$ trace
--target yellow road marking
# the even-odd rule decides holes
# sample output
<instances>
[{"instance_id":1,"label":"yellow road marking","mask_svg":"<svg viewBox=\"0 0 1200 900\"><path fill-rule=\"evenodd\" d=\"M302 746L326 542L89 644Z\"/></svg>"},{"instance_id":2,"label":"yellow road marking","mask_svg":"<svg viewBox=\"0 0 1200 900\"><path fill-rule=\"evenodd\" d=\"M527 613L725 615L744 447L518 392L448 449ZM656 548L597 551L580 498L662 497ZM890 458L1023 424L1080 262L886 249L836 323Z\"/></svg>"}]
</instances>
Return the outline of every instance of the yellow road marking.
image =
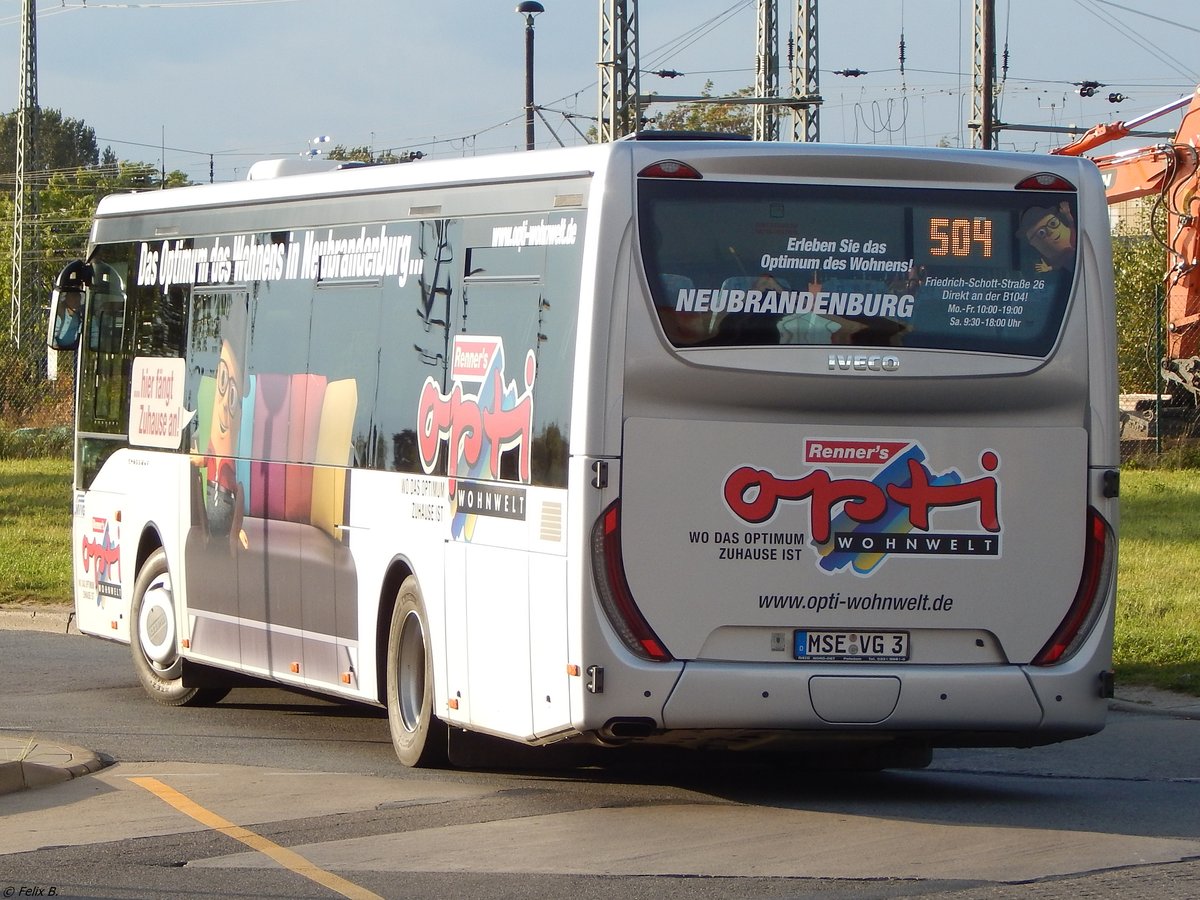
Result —
<instances>
[{"instance_id":1,"label":"yellow road marking","mask_svg":"<svg viewBox=\"0 0 1200 900\"><path fill-rule=\"evenodd\" d=\"M268 839L236 824L201 806L183 794L155 778L147 777L131 777L130 781L147 790L180 812L194 819L209 828L233 838L251 848L266 855L282 866L345 897L355 900L383 900L378 895L339 876L321 869L293 851L276 844Z\"/></svg>"}]
</instances>

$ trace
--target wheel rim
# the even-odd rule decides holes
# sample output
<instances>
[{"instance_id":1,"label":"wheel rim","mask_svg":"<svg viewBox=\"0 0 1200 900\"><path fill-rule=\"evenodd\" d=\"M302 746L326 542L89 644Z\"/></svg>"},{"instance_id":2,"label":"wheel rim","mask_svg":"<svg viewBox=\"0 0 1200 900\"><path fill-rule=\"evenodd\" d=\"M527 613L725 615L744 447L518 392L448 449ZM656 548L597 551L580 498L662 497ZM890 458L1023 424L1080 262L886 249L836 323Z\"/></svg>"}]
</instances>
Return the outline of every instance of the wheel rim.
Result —
<instances>
[{"instance_id":1,"label":"wheel rim","mask_svg":"<svg viewBox=\"0 0 1200 900\"><path fill-rule=\"evenodd\" d=\"M415 732L420 726L424 706L425 684L425 648L422 624L416 612L409 612L405 617L401 631L398 670L398 696L401 721L407 732Z\"/></svg>"},{"instance_id":2,"label":"wheel rim","mask_svg":"<svg viewBox=\"0 0 1200 900\"><path fill-rule=\"evenodd\" d=\"M151 667L160 672L167 672L177 661L173 590L169 574L163 573L154 578L144 593L140 607L137 625L137 632L139 644Z\"/></svg>"}]
</instances>

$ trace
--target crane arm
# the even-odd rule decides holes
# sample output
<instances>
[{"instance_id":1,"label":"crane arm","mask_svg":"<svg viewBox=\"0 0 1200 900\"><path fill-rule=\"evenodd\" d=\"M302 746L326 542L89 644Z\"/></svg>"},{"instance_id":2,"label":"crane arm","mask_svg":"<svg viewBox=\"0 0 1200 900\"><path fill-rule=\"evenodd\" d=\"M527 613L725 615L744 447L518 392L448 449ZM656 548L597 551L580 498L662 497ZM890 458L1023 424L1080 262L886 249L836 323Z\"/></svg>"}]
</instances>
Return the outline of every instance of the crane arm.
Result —
<instances>
[{"instance_id":1,"label":"crane arm","mask_svg":"<svg viewBox=\"0 0 1200 900\"><path fill-rule=\"evenodd\" d=\"M1109 205L1152 194L1160 198L1157 208L1165 217L1165 239L1168 249L1164 288L1168 331L1163 372L1171 382L1200 401L1200 87L1192 94L1130 121L1096 126L1077 140L1051 152L1063 155L1079 156L1100 145L1125 137L1136 127L1159 116L1187 107L1173 141L1092 159L1101 175Z\"/></svg>"},{"instance_id":2,"label":"crane arm","mask_svg":"<svg viewBox=\"0 0 1200 900\"><path fill-rule=\"evenodd\" d=\"M1059 147L1050 149L1050 153L1058 155L1079 156L1099 146L1128 136L1133 127L1122 121L1110 123L1102 123L1090 129L1074 141Z\"/></svg>"},{"instance_id":3,"label":"crane arm","mask_svg":"<svg viewBox=\"0 0 1200 900\"><path fill-rule=\"evenodd\" d=\"M1185 118L1185 125L1188 117L1200 109L1200 88L1189 96L1181 98L1126 122L1120 121L1096 125L1072 142L1051 150L1051 154L1074 156L1080 156L1097 147L1128 136L1133 130L1146 123L1190 104L1191 108Z\"/></svg>"},{"instance_id":4,"label":"crane arm","mask_svg":"<svg viewBox=\"0 0 1200 900\"><path fill-rule=\"evenodd\" d=\"M1165 145L1158 147L1143 148L1127 153L1093 158L1104 183L1107 201L1110 205L1135 198L1161 193L1167 173L1172 166L1174 155L1170 147Z\"/></svg>"}]
</instances>

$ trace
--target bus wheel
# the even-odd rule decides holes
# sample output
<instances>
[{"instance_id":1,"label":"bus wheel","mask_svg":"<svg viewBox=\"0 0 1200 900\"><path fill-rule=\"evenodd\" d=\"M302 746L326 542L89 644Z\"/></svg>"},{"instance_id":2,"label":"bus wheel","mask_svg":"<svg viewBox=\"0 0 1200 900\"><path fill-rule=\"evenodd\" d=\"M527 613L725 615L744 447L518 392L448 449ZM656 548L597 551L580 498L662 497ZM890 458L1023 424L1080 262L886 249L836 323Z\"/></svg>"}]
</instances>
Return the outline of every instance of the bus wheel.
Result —
<instances>
[{"instance_id":1,"label":"bus wheel","mask_svg":"<svg viewBox=\"0 0 1200 900\"><path fill-rule=\"evenodd\" d=\"M228 688L216 687L203 688L185 687L182 680L182 658L178 655L172 579L167 564L165 551L159 547L146 561L139 573L135 584L130 623L130 644L135 672L144 689L157 702L170 706L203 705L217 702L228 693Z\"/></svg>"},{"instance_id":2,"label":"bus wheel","mask_svg":"<svg viewBox=\"0 0 1200 900\"><path fill-rule=\"evenodd\" d=\"M445 724L433 714L433 676L426 614L417 580L410 576L403 583L398 593L390 624L387 653L386 686L388 718L393 745L401 762L408 767L432 767L447 764L447 730Z\"/></svg>"}]
</instances>

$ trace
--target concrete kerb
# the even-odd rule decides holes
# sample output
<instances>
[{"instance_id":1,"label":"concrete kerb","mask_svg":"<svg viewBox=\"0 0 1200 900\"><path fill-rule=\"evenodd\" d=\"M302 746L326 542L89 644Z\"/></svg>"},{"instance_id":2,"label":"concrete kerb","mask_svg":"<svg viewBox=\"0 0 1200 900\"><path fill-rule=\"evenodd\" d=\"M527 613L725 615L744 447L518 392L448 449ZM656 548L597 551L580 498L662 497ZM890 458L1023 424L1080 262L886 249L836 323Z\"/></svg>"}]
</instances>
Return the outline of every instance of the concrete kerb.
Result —
<instances>
[{"instance_id":1,"label":"concrete kerb","mask_svg":"<svg viewBox=\"0 0 1200 900\"><path fill-rule=\"evenodd\" d=\"M0 732L0 795L55 784L98 771L110 763L90 750L44 740L32 735L13 735ZM68 605L31 607L0 610L0 630L45 632L63 634L80 634L75 626L73 609Z\"/></svg>"},{"instance_id":2,"label":"concrete kerb","mask_svg":"<svg viewBox=\"0 0 1200 900\"><path fill-rule=\"evenodd\" d=\"M1200 720L1200 697L1144 686L1133 685L1123 686L1118 684L1115 698L1110 701L1110 709L1137 714L1168 716L1181 719Z\"/></svg>"},{"instance_id":3,"label":"concrete kerb","mask_svg":"<svg viewBox=\"0 0 1200 900\"><path fill-rule=\"evenodd\" d=\"M98 771L111 763L92 751L68 745L45 741L32 736L27 737L0 735L0 795L52 785Z\"/></svg>"},{"instance_id":4,"label":"concrete kerb","mask_svg":"<svg viewBox=\"0 0 1200 900\"><path fill-rule=\"evenodd\" d=\"M0 609L0 630L31 631L65 634L81 634L75 624L73 608L67 604L57 606L27 607L8 609Z\"/></svg>"}]
</instances>

